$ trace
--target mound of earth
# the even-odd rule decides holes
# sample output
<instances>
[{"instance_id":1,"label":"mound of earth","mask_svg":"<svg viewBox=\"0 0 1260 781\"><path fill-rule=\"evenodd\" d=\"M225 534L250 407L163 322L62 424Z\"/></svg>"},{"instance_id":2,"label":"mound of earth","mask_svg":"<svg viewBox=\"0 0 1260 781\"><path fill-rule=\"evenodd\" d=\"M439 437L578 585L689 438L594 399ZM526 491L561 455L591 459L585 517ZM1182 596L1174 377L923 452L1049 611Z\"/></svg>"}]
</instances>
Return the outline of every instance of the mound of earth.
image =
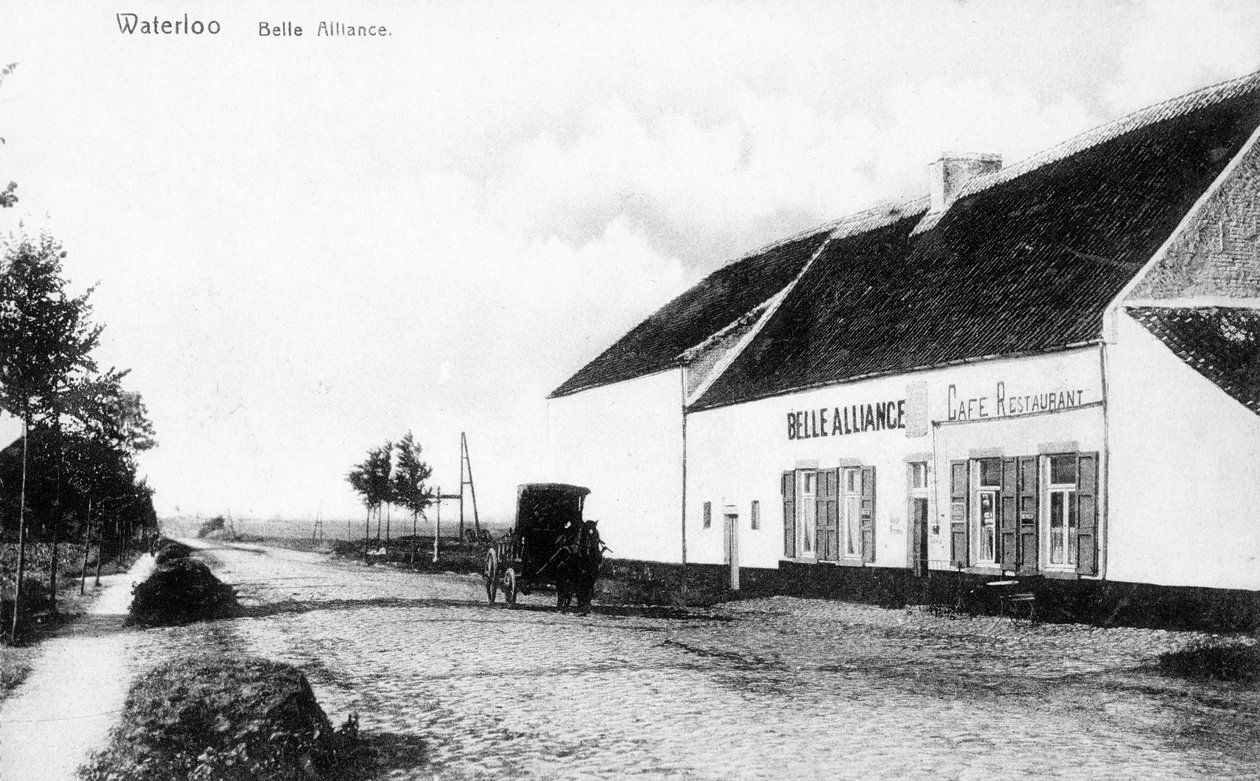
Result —
<instances>
[{"instance_id":1,"label":"mound of earth","mask_svg":"<svg viewBox=\"0 0 1260 781\"><path fill-rule=\"evenodd\" d=\"M190 558L174 558L162 562L159 557L159 563L147 579L134 587L127 624L147 626L173 625L233 616L237 608L235 593L231 586L222 583L201 560Z\"/></svg>"},{"instance_id":2,"label":"mound of earth","mask_svg":"<svg viewBox=\"0 0 1260 781\"><path fill-rule=\"evenodd\" d=\"M157 667L136 678L107 748L93 756L79 774L90 781L156 779L264 779L357 778L371 761L359 742L356 717L351 716L339 730L333 729L302 672L293 666L259 658L184 658Z\"/></svg>"},{"instance_id":3,"label":"mound of earth","mask_svg":"<svg viewBox=\"0 0 1260 781\"><path fill-rule=\"evenodd\" d=\"M186 545L175 541L165 541L160 543L155 554L155 561L159 566L170 562L179 559L187 558L193 554L193 549Z\"/></svg>"}]
</instances>

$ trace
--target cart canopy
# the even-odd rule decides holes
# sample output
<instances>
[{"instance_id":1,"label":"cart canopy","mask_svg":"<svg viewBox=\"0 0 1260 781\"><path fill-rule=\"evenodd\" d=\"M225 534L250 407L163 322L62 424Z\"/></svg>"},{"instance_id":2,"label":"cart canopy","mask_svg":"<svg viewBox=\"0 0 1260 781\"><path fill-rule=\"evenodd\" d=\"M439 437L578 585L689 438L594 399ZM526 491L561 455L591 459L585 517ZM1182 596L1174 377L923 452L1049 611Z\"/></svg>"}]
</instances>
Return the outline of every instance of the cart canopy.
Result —
<instances>
[{"instance_id":1,"label":"cart canopy","mask_svg":"<svg viewBox=\"0 0 1260 781\"><path fill-rule=\"evenodd\" d=\"M581 524L584 499L591 491L586 487L557 483L533 483L519 486L515 529L521 544L521 554L524 571L530 573L544 566L554 552L558 535L568 525Z\"/></svg>"}]
</instances>

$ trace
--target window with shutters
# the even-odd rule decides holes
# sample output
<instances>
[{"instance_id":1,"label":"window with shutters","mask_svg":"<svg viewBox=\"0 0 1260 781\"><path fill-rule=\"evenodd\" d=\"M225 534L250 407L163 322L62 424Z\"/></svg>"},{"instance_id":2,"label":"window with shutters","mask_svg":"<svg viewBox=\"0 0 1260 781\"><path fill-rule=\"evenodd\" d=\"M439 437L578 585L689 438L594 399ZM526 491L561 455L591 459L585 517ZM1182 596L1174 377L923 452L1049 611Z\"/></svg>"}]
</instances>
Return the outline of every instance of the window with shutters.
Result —
<instances>
[{"instance_id":1,"label":"window with shutters","mask_svg":"<svg viewBox=\"0 0 1260 781\"><path fill-rule=\"evenodd\" d=\"M784 533L784 557L789 558L804 558L828 561L848 560L874 562L874 467L847 467L830 469L793 470L782 473ZM759 525L759 508L754 511Z\"/></svg>"},{"instance_id":2,"label":"window with shutters","mask_svg":"<svg viewBox=\"0 0 1260 781\"><path fill-rule=\"evenodd\" d=\"M1044 566L1047 570L1073 572L1085 575L1097 575L1097 482L1097 453L1054 454L1043 458L1042 479L1045 487L1042 497L1042 513L1045 521L1042 525L1042 545Z\"/></svg>"}]
</instances>

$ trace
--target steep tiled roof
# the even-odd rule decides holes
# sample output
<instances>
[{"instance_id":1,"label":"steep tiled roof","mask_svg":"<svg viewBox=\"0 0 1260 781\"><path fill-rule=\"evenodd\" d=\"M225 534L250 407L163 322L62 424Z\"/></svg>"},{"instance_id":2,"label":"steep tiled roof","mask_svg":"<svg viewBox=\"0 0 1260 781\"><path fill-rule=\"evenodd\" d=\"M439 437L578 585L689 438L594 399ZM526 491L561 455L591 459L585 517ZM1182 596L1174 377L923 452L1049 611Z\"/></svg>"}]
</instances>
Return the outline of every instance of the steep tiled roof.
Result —
<instances>
[{"instance_id":1,"label":"steep tiled roof","mask_svg":"<svg viewBox=\"0 0 1260 781\"><path fill-rule=\"evenodd\" d=\"M1054 350L1098 339L1105 307L1152 256L1260 123L1260 76L1252 76L1156 106L1085 135L1016 166L968 186L931 230L912 236L916 221L910 218L833 240L808 268L761 331L693 407L703 409L820 385L977 358Z\"/></svg>"},{"instance_id":2,"label":"steep tiled roof","mask_svg":"<svg viewBox=\"0 0 1260 781\"><path fill-rule=\"evenodd\" d=\"M731 324L779 292L793 280L831 231L825 227L780 243L731 263L715 272L656 312L553 391L551 398L660 371L674 365L679 355Z\"/></svg>"},{"instance_id":3,"label":"steep tiled roof","mask_svg":"<svg viewBox=\"0 0 1260 781\"><path fill-rule=\"evenodd\" d=\"M1254 309L1218 307L1174 308L1134 307L1125 310L1191 367L1255 413L1260 414L1260 311Z\"/></svg>"}]
</instances>

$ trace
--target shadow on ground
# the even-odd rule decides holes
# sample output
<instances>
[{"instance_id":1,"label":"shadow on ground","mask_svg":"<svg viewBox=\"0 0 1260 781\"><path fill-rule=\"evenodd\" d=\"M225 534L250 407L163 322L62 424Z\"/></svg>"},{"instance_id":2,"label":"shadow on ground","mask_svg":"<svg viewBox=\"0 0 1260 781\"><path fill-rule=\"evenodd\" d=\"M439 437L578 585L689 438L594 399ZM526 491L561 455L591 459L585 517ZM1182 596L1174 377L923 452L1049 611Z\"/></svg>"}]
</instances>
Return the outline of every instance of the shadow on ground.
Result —
<instances>
[{"instance_id":1,"label":"shadow on ground","mask_svg":"<svg viewBox=\"0 0 1260 781\"><path fill-rule=\"evenodd\" d=\"M520 604L509 606L500 604L490 605L477 601L440 598L374 598L366 599L286 600L260 605L242 607L238 615L245 618L264 618L289 614L299 614L317 611L350 610L377 608L404 609L426 608L431 609L475 609L494 611L559 614L555 607L546 605ZM592 615L608 617L631 617L678 621L732 621L731 617L706 612L661 606L599 605L592 608ZM581 618L576 612L566 614L577 620Z\"/></svg>"}]
</instances>

